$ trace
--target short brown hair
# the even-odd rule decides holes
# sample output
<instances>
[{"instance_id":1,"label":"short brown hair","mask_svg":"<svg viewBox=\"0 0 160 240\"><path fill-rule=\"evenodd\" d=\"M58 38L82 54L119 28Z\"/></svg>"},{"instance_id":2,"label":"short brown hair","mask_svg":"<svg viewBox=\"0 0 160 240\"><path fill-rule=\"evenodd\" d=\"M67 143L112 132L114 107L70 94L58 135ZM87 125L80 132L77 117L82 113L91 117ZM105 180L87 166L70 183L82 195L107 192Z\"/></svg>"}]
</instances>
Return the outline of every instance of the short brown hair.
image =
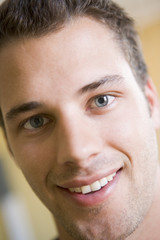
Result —
<instances>
[{"instance_id":1,"label":"short brown hair","mask_svg":"<svg viewBox=\"0 0 160 240\"><path fill-rule=\"evenodd\" d=\"M146 65L144 61L142 51L140 45L138 36L135 30L133 21L125 12L125 11L111 0L78 0L6 0L0 7L0 49L6 44L11 41L23 38L39 37L58 30L63 27L72 19L75 17L83 16L87 16L105 24L114 32L117 39L137 81L143 91L148 75ZM4 127L2 114L0 111L0 125Z\"/></svg>"}]
</instances>

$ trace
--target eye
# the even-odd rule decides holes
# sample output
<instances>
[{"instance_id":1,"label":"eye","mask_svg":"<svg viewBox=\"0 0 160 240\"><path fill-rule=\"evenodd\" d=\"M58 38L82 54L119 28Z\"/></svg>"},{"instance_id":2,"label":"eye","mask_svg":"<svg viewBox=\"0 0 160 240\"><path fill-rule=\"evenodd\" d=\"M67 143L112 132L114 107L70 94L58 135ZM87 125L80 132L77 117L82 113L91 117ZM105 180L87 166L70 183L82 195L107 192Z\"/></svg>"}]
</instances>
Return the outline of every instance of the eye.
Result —
<instances>
[{"instance_id":1,"label":"eye","mask_svg":"<svg viewBox=\"0 0 160 240\"><path fill-rule=\"evenodd\" d=\"M104 107L110 104L111 102L112 104L112 101L116 98L114 96L108 95L101 95L95 98L94 99L94 104L97 105L95 106L99 108Z\"/></svg>"},{"instance_id":2,"label":"eye","mask_svg":"<svg viewBox=\"0 0 160 240\"><path fill-rule=\"evenodd\" d=\"M50 121L48 118L41 116L36 116L32 117L24 124L24 128L30 130L37 129L42 127Z\"/></svg>"}]
</instances>

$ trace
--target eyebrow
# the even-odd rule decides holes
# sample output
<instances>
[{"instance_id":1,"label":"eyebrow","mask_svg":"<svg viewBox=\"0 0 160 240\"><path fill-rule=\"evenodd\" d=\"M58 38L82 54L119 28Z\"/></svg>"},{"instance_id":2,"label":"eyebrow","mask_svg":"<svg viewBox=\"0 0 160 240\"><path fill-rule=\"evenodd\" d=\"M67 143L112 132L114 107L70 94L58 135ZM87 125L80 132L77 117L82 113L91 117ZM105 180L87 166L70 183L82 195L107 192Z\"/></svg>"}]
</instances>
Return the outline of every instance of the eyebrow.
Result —
<instances>
[{"instance_id":1,"label":"eyebrow","mask_svg":"<svg viewBox=\"0 0 160 240\"><path fill-rule=\"evenodd\" d=\"M80 94L84 94L87 92L93 91L94 90L98 88L107 83L107 84L111 84L116 82L117 83L122 81L123 79L123 77L119 75L108 75L106 76L105 76L96 81L93 82L81 88L78 92ZM35 101L30 102L26 103L25 103L21 105L16 106L12 108L6 113L5 117L8 121L9 120L16 118L19 115L23 113L28 112L33 110L38 109L43 107L43 104Z\"/></svg>"},{"instance_id":2,"label":"eyebrow","mask_svg":"<svg viewBox=\"0 0 160 240\"><path fill-rule=\"evenodd\" d=\"M11 108L6 114L6 119L9 120L14 118L18 116L19 114L34 110L35 109L41 108L44 105L40 103L35 101L33 101L31 102L25 103L21 105Z\"/></svg>"},{"instance_id":3,"label":"eyebrow","mask_svg":"<svg viewBox=\"0 0 160 240\"><path fill-rule=\"evenodd\" d=\"M117 83L122 81L123 79L123 77L119 75L107 75L101 78L100 79L100 80L95 81L90 84L87 85L81 88L78 92L80 94L86 94L84 93L89 92L95 90L103 85L107 83L107 84L111 84L116 82Z\"/></svg>"}]
</instances>

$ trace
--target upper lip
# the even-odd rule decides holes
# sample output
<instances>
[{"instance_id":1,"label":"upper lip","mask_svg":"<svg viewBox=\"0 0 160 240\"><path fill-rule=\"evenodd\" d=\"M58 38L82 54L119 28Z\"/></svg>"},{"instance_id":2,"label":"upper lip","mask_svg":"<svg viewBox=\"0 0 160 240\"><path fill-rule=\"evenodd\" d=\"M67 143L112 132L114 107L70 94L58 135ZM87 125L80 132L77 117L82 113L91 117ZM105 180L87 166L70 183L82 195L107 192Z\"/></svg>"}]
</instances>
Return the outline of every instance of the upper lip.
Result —
<instances>
[{"instance_id":1,"label":"upper lip","mask_svg":"<svg viewBox=\"0 0 160 240\"><path fill-rule=\"evenodd\" d=\"M58 184L57 186L63 188L73 188L80 187L92 184L94 182L103 178L104 177L106 177L114 173L119 171L123 166L120 167L116 168L115 168L104 173L98 174L97 173L93 176L84 177L82 178L78 178L78 177L71 180L67 181L66 182L62 184Z\"/></svg>"}]
</instances>

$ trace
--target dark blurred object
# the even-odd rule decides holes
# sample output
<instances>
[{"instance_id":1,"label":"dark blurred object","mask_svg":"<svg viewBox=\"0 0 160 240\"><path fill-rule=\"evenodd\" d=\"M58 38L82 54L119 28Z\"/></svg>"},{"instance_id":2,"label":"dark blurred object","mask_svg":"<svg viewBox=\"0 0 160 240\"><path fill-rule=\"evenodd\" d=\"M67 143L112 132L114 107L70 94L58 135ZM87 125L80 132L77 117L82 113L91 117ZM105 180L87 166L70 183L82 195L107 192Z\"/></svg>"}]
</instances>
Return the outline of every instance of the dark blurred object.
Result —
<instances>
[{"instance_id":1,"label":"dark blurred object","mask_svg":"<svg viewBox=\"0 0 160 240\"><path fill-rule=\"evenodd\" d=\"M5 176L4 170L2 166L2 162L0 158L0 201L8 194L9 194L10 191L9 186L9 185Z\"/></svg>"}]
</instances>

